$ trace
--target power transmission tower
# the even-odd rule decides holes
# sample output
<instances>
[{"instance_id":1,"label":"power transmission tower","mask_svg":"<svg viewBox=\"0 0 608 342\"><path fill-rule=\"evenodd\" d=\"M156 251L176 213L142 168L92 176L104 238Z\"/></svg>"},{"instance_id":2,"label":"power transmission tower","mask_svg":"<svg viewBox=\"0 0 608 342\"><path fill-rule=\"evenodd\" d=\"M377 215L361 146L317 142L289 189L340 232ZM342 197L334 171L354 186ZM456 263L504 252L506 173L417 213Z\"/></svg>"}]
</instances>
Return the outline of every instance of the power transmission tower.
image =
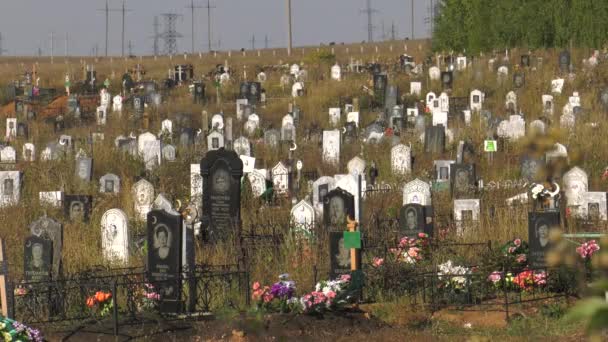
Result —
<instances>
[{"instance_id":1,"label":"power transmission tower","mask_svg":"<svg viewBox=\"0 0 608 342\"><path fill-rule=\"evenodd\" d=\"M155 16L153 25L154 29L153 42L154 40L153 46L153 50L154 56L158 56L159 54L159 45L160 31L159 33L160 24L158 18L158 16Z\"/></svg>"},{"instance_id":2,"label":"power transmission tower","mask_svg":"<svg viewBox=\"0 0 608 342\"><path fill-rule=\"evenodd\" d=\"M383 41L387 40L388 37L387 32L385 28L385 25L384 20L382 20L381 25L381 29L382 33L381 36L381 40Z\"/></svg>"},{"instance_id":3,"label":"power transmission tower","mask_svg":"<svg viewBox=\"0 0 608 342\"><path fill-rule=\"evenodd\" d=\"M65 38L65 57L69 56L68 55L68 34L66 31Z\"/></svg>"},{"instance_id":4,"label":"power transmission tower","mask_svg":"<svg viewBox=\"0 0 608 342\"><path fill-rule=\"evenodd\" d=\"M391 25L391 40L396 40L396 29L394 21L393 21Z\"/></svg>"},{"instance_id":5,"label":"power transmission tower","mask_svg":"<svg viewBox=\"0 0 608 342\"><path fill-rule=\"evenodd\" d=\"M53 63L54 53L54 32L51 31L50 36L50 41L51 59L51 63Z\"/></svg>"},{"instance_id":6,"label":"power transmission tower","mask_svg":"<svg viewBox=\"0 0 608 342\"><path fill-rule=\"evenodd\" d=\"M106 4L104 9L99 9L99 11L105 12L105 56L108 57L109 35L109 16L110 12L122 12L122 42L121 51L123 57L124 55L124 49L125 43L124 45L125 35L125 14L131 10L126 9L125 0L123 0L122 7L121 9L113 9L109 8L108 0L106 0Z\"/></svg>"},{"instance_id":7,"label":"power transmission tower","mask_svg":"<svg viewBox=\"0 0 608 342\"><path fill-rule=\"evenodd\" d=\"M3 46L3 38L1 32L0 34L0 56L1 56L6 52L8 52L8 50L4 49Z\"/></svg>"},{"instance_id":8,"label":"power transmission tower","mask_svg":"<svg viewBox=\"0 0 608 342\"><path fill-rule=\"evenodd\" d=\"M413 40L415 39L414 24L414 0L411 0L411 39Z\"/></svg>"},{"instance_id":9,"label":"power transmission tower","mask_svg":"<svg viewBox=\"0 0 608 342\"><path fill-rule=\"evenodd\" d=\"M191 0L191 2L190 6L185 7L191 9L191 53L194 54L195 50L195 33L194 35L195 29L195 10L203 8L202 6L195 6L194 0Z\"/></svg>"},{"instance_id":10,"label":"power transmission tower","mask_svg":"<svg viewBox=\"0 0 608 342\"><path fill-rule=\"evenodd\" d=\"M251 43L251 49L254 50L255 50L255 34L253 34L252 37L252 39L248 41Z\"/></svg>"},{"instance_id":11,"label":"power transmission tower","mask_svg":"<svg viewBox=\"0 0 608 342\"><path fill-rule=\"evenodd\" d=\"M207 4L204 8L208 9L207 10L208 32L208 52L211 52L211 40L212 36L211 27L211 10L217 7L213 6L210 5L210 0L207 0Z\"/></svg>"},{"instance_id":12,"label":"power transmission tower","mask_svg":"<svg viewBox=\"0 0 608 342\"><path fill-rule=\"evenodd\" d=\"M131 40L128 41L128 46L129 56L133 56L133 52L132 50L133 46Z\"/></svg>"},{"instance_id":13,"label":"power transmission tower","mask_svg":"<svg viewBox=\"0 0 608 342\"><path fill-rule=\"evenodd\" d=\"M269 43L270 41L267 34L266 36L265 34L265 38L264 43L265 49L268 49L269 47Z\"/></svg>"},{"instance_id":14,"label":"power transmission tower","mask_svg":"<svg viewBox=\"0 0 608 342\"><path fill-rule=\"evenodd\" d=\"M165 13L160 15L164 18L165 27L165 31L159 35L164 41L164 49L163 53L169 55L173 55L177 53L177 38L184 37L176 31L176 20L182 16L174 13Z\"/></svg>"},{"instance_id":15,"label":"power transmission tower","mask_svg":"<svg viewBox=\"0 0 608 342\"><path fill-rule=\"evenodd\" d=\"M372 8L371 5L371 0L367 0L366 3L367 5L365 10L361 10L361 12L366 14L368 23L367 22L368 38L368 42L373 42L373 31L375 27L373 25L373 14L378 12L377 10Z\"/></svg>"}]
</instances>

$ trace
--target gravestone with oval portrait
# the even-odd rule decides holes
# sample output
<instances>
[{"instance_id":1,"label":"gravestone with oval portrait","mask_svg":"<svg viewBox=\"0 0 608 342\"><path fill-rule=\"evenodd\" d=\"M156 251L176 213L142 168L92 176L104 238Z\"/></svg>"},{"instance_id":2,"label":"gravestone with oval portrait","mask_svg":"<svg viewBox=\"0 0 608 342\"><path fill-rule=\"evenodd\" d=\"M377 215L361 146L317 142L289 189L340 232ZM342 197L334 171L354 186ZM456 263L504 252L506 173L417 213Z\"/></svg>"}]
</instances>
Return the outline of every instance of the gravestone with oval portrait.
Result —
<instances>
[{"instance_id":1,"label":"gravestone with oval portrait","mask_svg":"<svg viewBox=\"0 0 608 342\"><path fill-rule=\"evenodd\" d=\"M19 202L20 198L21 182L21 171L0 171L0 207L15 205Z\"/></svg>"},{"instance_id":2,"label":"gravestone with oval portrait","mask_svg":"<svg viewBox=\"0 0 608 342\"><path fill-rule=\"evenodd\" d=\"M586 192L583 196L582 203L579 208L578 212L580 217L584 218L591 222L605 221L608 220L608 215L607 196L606 192L601 192Z\"/></svg>"},{"instance_id":3,"label":"gravestone with oval portrait","mask_svg":"<svg viewBox=\"0 0 608 342\"><path fill-rule=\"evenodd\" d=\"M133 185L132 189L132 193L134 204L134 208L136 213L139 220L145 220L147 214L151 209L154 198L154 187L151 183L144 179L141 179Z\"/></svg>"},{"instance_id":4,"label":"gravestone with oval portrait","mask_svg":"<svg viewBox=\"0 0 608 342\"><path fill-rule=\"evenodd\" d=\"M117 175L110 173L108 173L100 178L100 190L98 190L102 193L119 193L120 191L120 179Z\"/></svg>"},{"instance_id":5,"label":"gravestone with oval portrait","mask_svg":"<svg viewBox=\"0 0 608 342\"><path fill-rule=\"evenodd\" d=\"M550 232L554 229L559 229L560 221L560 216L559 212L528 212L528 233L529 249L528 264L532 267L545 267L546 265L545 259L547 251L550 251L552 244L550 240Z\"/></svg>"},{"instance_id":6,"label":"gravestone with oval portrait","mask_svg":"<svg viewBox=\"0 0 608 342\"><path fill-rule=\"evenodd\" d=\"M180 275L182 262L181 257L182 226L183 222L181 215L174 215L162 210L152 210L147 215L147 242L148 246L147 265L147 271L149 278L161 296L159 305L161 312L178 312L181 308L181 285L178 279Z\"/></svg>"},{"instance_id":7,"label":"gravestone with oval portrait","mask_svg":"<svg viewBox=\"0 0 608 342\"><path fill-rule=\"evenodd\" d=\"M351 270L351 250L345 247L344 242L344 234L341 230L340 232L329 232L329 242L330 264L330 273L329 275L330 279L335 279L341 276L341 275L350 274Z\"/></svg>"},{"instance_id":8,"label":"gravestone with oval portrait","mask_svg":"<svg viewBox=\"0 0 608 342\"><path fill-rule=\"evenodd\" d=\"M61 260L63 241L63 229L62 224L47 216L43 216L30 224L29 228L31 235L41 238L45 240L51 240L53 248L52 253L52 264L51 271L52 277L56 279L61 273L62 267Z\"/></svg>"},{"instance_id":9,"label":"gravestone with oval portrait","mask_svg":"<svg viewBox=\"0 0 608 342\"><path fill-rule=\"evenodd\" d=\"M73 222L88 222L90 215L92 207L92 196L84 195L64 195L64 216Z\"/></svg>"},{"instance_id":10,"label":"gravestone with oval portrait","mask_svg":"<svg viewBox=\"0 0 608 342\"><path fill-rule=\"evenodd\" d=\"M49 281L51 277L53 254L53 247L52 242L53 241L36 236L31 236L25 239L24 248L24 280L30 282L40 282Z\"/></svg>"},{"instance_id":11,"label":"gravestone with oval portrait","mask_svg":"<svg viewBox=\"0 0 608 342\"><path fill-rule=\"evenodd\" d=\"M473 164L453 164L450 168L451 174L450 178L451 180L452 198L470 198L475 192L475 184L476 180L475 165Z\"/></svg>"},{"instance_id":12,"label":"gravestone with oval portrait","mask_svg":"<svg viewBox=\"0 0 608 342\"><path fill-rule=\"evenodd\" d=\"M110 263L127 264L129 255L129 243L128 220L127 216L121 209L110 209L104 213L101 219L101 228L102 248L104 259Z\"/></svg>"},{"instance_id":13,"label":"gravestone with oval portrait","mask_svg":"<svg viewBox=\"0 0 608 342\"><path fill-rule=\"evenodd\" d=\"M354 196L348 192L338 187L330 191L324 196L323 203L323 213L324 219L323 221L327 230L339 230L343 231L346 228L347 216L354 220L355 216L355 203Z\"/></svg>"},{"instance_id":14,"label":"gravestone with oval portrait","mask_svg":"<svg viewBox=\"0 0 608 342\"><path fill-rule=\"evenodd\" d=\"M216 150L221 149L219 148L224 148L224 135L218 131L214 130L207 137L207 147L209 151Z\"/></svg>"},{"instance_id":15,"label":"gravestone with oval portrait","mask_svg":"<svg viewBox=\"0 0 608 342\"><path fill-rule=\"evenodd\" d=\"M426 222L426 217L423 205L411 203L401 207L400 211L399 220L399 227L401 236L413 237L417 237L418 233L425 232Z\"/></svg>"},{"instance_id":16,"label":"gravestone with oval portrait","mask_svg":"<svg viewBox=\"0 0 608 342\"><path fill-rule=\"evenodd\" d=\"M422 206L431 206L432 202L431 195L431 186L427 183L417 178L405 184L403 188L403 200L402 202L403 206L410 204L418 204Z\"/></svg>"},{"instance_id":17,"label":"gravestone with oval portrait","mask_svg":"<svg viewBox=\"0 0 608 342\"><path fill-rule=\"evenodd\" d=\"M240 228L240 208L241 204L240 197L241 193L240 188L243 171L243 162L235 152L221 148L220 150L209 151L201 161L201 175L203 178L203 204L202 227L207 235L206 238L211 242L226 238Z\"/></svg>"},{"instance_id":18,"label":"gravestone with oval portrait","mask_svg":"<svg viewBox=\"0 0 608 342\"><path fill-rule=\"evenodd\" d=\"M23 146L22 152L22 156L23 160L27 162L31 162L35 161L36 157L36 149L34 144L30 143L25 143Z\"/></svg>"}]
</instances>

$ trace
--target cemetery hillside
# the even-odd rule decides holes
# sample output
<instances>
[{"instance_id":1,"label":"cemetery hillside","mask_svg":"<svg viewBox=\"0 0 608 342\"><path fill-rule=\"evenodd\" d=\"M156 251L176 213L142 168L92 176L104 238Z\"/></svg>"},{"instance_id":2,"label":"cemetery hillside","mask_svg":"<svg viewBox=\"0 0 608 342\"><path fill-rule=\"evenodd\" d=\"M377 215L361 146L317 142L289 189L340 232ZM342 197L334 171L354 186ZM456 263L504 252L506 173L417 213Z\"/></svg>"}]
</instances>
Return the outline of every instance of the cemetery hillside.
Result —
<instances>
[{"instance_id":1,"label":"cemetery hillside","mask_svg":"<svg viewBox=\"0 0 608 342\"><path fill-rule=\"evenodd\" d=\"M608 6L605 1L502 1L444 0L435 3L432 37L274 48L99 56L0 56L0 332L6 341L115 340L255 341L262 340L326 341L485 340L605 340L608 335L608 122L608 50L606 41Z\"/></svg>"}]
</instances>

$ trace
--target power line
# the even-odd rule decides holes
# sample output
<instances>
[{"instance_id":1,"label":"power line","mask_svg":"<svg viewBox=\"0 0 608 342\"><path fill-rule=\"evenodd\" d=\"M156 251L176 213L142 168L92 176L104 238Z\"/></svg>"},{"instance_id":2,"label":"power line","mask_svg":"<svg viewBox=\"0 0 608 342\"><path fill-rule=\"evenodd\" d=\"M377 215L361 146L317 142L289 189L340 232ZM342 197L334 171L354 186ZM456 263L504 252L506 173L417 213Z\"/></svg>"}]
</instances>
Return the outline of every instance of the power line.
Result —
<instances>
[{"instance_id":1,"label":"power line","mask_svg":"<svg viewBox=\"0 0 608 342\"><path fill-rule=\"evenodd\" d=\"M365 10L361 10L361 12L366 14L368 23L367 22L368 38L368 42L373 42L373 31L375 27L373 25L373 14L378 12L377 10L372 8L371 5L371 0L367 0L366 3L367 5Z\"/></svg>"},{"instance_id":2,"label":"power line","mask_svg":"<svg viewBox=\"0 0 608 342\"><path fill-rule=\"evenodd\" d=\"M251 50L255 50L255 34L253 34L252 37L251 41L250 39L249 41L251 44Z\"/></svg>"},{"instance_id":3,"label":"power line","mask_svg":"<svg viewBox=\"0 0 608 342\"><path fill-rule=\"evenodd\" d=\"M123 0L122 5L122 11L121 9L122 15L122 26L121 45L121 53L124 58L125 37L125 16L126 12L130 12L133 10L130 10L126 9L126 0ZM130 55L132 54L130 53L129 53Z\"/></svg>"},{"instance_id":4,"label":"power line","mask_svg":"<svg viewBox=\"0 0 608 342\"><path fill-rule=\"evenodd\" d=\"M157 16L154 17L153 25L154 29L153 42L153 50L154 56L158 56L159 54L159 45L160 31L159 33L160 24Z\"/></svg>"},{"instance_id":5,"label":"power line","mask_svg":"<svg viewBox=\"0 0 608 342\"><path fill-rule=\"evenodd\" d=\"M393 21L391 25L391 39L392 41L396 40L396 29L394 21Z\"/></svg>"},{"instance_id":6,"label":"power line","mask_svg":"<svg viewBox=\"0 0 608 342\"><path fill-rule=\"evenodd\" d=\"M104 9L100 9L97 11L103 11L105 14L105 56L108 57L109 35L109 16L110 12L121 12L122 16L121 51L122 56L124 56L125 40L125 18L126 12L130 12L133 10L126 9L126 0L123 0L122 4L122 8L118 9L113 9L109 8L108 0L106 0L106 4Z\"/></svg>"},{"instance_id":7,"label":"power line","mask_svg":"<svg viewBox=\"0 0 608 342\"><path fill-rule=\"evenodd\" d=\"M191 9L191 53L194 54L195 50L195 10L203 8L202 6L195 6L194 1L195 0L191 0L191 2L190 6L185 7Z\"/></svg>"}]
</instances>

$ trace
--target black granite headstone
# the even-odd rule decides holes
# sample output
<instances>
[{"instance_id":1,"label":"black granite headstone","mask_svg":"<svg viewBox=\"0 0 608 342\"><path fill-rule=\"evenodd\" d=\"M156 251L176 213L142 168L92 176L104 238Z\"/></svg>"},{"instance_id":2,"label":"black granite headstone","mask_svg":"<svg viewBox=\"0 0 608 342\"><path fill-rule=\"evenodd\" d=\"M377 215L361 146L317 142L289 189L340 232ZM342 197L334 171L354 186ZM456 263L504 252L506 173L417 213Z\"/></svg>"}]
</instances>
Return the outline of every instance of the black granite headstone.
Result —
<instances>
[{"instance_id":1,"label":"black granite headstone","mask_svg":"<svg viewBox=\"0 0 608 342\"><path fill-rule=\"evenodd\" d=\"M197 104L202 104L204 100L205 92L205 84L202 82L195 82L193 83L194 89L193 97L194 99L194 103Z\"/></svg>"},{"instance_id":2,"label":"black granite headstone","mask_svg":"<svg viewBox=\"0 0 608 342\"><path fill-rule=\"evenodd\" d=\"M180 214L174 215L163 210L152 210L147 215L147 240L148 244L147 267L148 277L158 290L161 296L160 303L160 308L161 312L177 312L181 310L181 285L178 279L180 275L182 262L181 258L182 228L182 224L183 220Z\"/></svg>"},{"instance_id":3,"label":"black granite headstone","mask_svg":"<svg viewBox=\"0 0 608 342\"><path fill-rule=\"evenodd\" d=\"M568 71L569 69L570 64L571 60L570 52L566 50L565 50L560 53L559 58L559 63L560 71L564 73Z\"/></svg>"},{"instance_id":4,"label":"black granite headstone","mask_svg":"<svg viewBox=\"0 0 608 342\"><path fill-rule=\"evenodd\" d=\"M52 267L52 276L56 279L60 276L62 269L61 260L63 240L63 228L61 224L51 218L44 216L33 222L29 226L31 235L52 241L53 250Z\"/></svg>"},{"instance_id":5,"label":"black granite headstone","mask_svg":"<svg viewBox=\"0 0 608 342\"><path fill-rule=\"evenodd\" d=\"M418 233L425 232L426 222L426 218L423 206L419 204L411 203L404 206L400 208L399 224L400 232L402 236L413 237L417 237Z\"/></svg>"},{"instance_id":6,"label":"black granite headstone","mask_svg":"<svg viewBox=\"0 0 608 342\"><path fill-rule=\"evenodd\" d=\"M425 153L443 153L445 148L445 139L446 141L445 133L445 129L443 125L438 125L430 127L426 127L425 132Z\"/></svg>"},{"instance_id":7,"label":"black granite headstone","mask_svg":"<svg viewBox=\"0 0 608 342\"><path fill-rule=\"evenodd\" d=\"M64 213L65 217L74 222L88 222L90 215L92 207L92 196L82 195L65 195L63 203L64 203Z\"/></svg>"},{"instance_id":8,"label":"black granite headstone","mask_svg":"<svg viewBox=\"0 0 608 342\"><path fill-rule=\"evenodd\" d=\"M521 55L520 62L521 66L524 67L530 67L530 55L526 55Z\"/></svg>"},{"instance_id":9,"label":"black granite headstone","mask_svg":"<svg viewBox=\"0 0 608 342\"><path fill-rule=\"evenodd\" d=\"M52 265L52 241L35 236L31 236L26 238L24 246L24 277L26 281L35 282L41 282L50 280Z\"/></svg>"},{"instance_id":10,"label":"black granite headstone","mask_svg":"<svg viewBox=\"0 0 608 342\"><path fill-rule=\"evenodd\" d=\"M546 267L545 260L546 253L551 249L552 245L549 237L551 229L559 228L560 222L560 216L559 212L530 212L528 215L528 229L529 253L528 262L531 267Z\"/></svg>"},{"instance_id":11,"label":"black granite headstone","mask_svg":"<svg viewBox=\"0 0 608 342\"><path fill-rule=\"evenodd\" d=\"M451 175L450 178L451 182L452 196L455 198L467 198L471 196L475 191L476 174L475 173L475 164L453 164L450 168Z\"/></svg>"},{"instance_id":12,"label":"black granite headstone","mask_svg":"<svg viewBox=\"0 0 608 342\"><path fill-rule=\"evenodd\" d=\"M445 72L441 72L441 80L443 89L450 89L452 88L453 80L453 72L451 71L443 71Z\"/></svg>"},{"instance_id":13,"label":"black granite headstone","mask_svg":"<svg viewBox=\"0 0 608 342\"><path fill-rule=\"evenodd\" d=\"M203 178L203 206L202 225L206 232L208 240L213 241L224 238L240 229L240 197L241 193L240 188L240 183L243 172L243 162L234 151L222 149L209 151L201 161L201 175Z\"/></svg>"}]
</instances>

